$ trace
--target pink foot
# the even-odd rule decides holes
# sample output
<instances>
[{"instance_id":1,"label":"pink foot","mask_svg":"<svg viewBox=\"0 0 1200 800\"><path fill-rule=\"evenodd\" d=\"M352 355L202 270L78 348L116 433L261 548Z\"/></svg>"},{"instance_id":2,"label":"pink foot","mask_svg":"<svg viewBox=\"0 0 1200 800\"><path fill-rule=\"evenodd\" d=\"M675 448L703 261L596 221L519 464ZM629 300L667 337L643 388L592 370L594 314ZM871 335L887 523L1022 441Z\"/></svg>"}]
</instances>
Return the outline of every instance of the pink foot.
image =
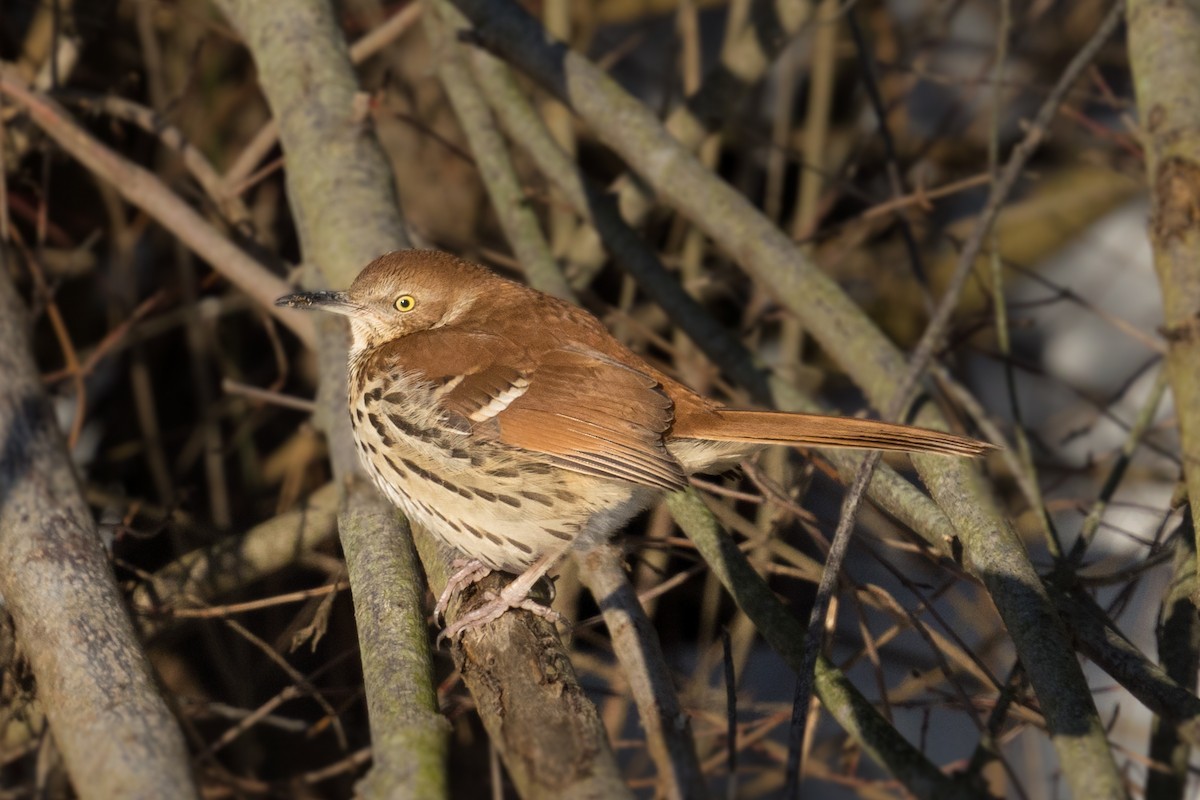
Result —
<instances>
[{"instance_id":1,"label":"pink foot","mask_svg":"<svg viewBox=\"0 0 1200 800\"><path fill-rule=\"evenodd\" d=\"M494 571L478 560L472 559L455 559L451 565L456 571L448 580L446 586L440 595L434 609L434 620L436 624L441 625L450 601L457 593L478 582Z\"/></svg>"},{"instance_id":2,"label":"pink foot","mask_svg":"<svg viewBox=\"0 0 1200 800\"><path fill-rule=\"evenodd\" d=\"M563 620L562 616L552 609L528 597L528 588L518 587L519 579L506 587L498 594L488 592L484 603L463 615L452 624L446 627L438 637L437 643L439 647L444 639L452 641L466 631L478 628L496 620L511 609L524 609L555 624ZM509 591L516 587L518 591Z\"/></svg>"},{"instance_id":3,"label":"pink foot","mask_svg":"<svg viewBox=\"0 0 1200 800\"><path fill-rule=\"evenodd\" d=\"M479 627L495 620L510 609L523 609L554 622L559 622L563 618L557 612L529 598L530 591L564 553L565 549L542 555L498 594L490 593L483 604L463 615L439 635L437 642L439 646L444 639L452 640L467 630ZM464 566L455 576L468 572Z\"/></svg>"}]
</instances>

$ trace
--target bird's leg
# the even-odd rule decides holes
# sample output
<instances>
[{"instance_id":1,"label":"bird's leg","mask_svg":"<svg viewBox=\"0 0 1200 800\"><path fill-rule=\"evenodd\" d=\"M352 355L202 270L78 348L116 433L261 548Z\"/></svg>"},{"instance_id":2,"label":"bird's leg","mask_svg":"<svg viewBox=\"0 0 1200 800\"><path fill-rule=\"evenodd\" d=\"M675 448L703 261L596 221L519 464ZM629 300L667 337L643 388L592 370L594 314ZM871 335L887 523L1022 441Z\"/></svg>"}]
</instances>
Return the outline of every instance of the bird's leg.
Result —
<instances>
[{"instance_id":1,"label":"bird's leg","mask_svg":"<svg viewBox=\"0 0 1200 800\"><path fill-rule=\"evenodd\" d=\"M437 601L433 612L435 624L441 625L450 601L455 595L470 586L478 582L494 571L478 559L470 559L456 558L451 562L451 567L456 570L449 578Z\"/></svg>"},{"instance_id":2,"label":"bird's leg","mask_svg":"<svg viewBox=\"0 0 1200 800\"><path fill-rule=\"evenodd\" d=\"M452 640L467 630L475 628L495 620L510 609L523 609L554 622L560 621L562 616L550 608L537 602L529 597L529 593L536 584L557 562L568 548L564 548L542 556L497 594L462 616L444 630L438 638L439 645L443 639Z\"/></svg>"}]
</instances>

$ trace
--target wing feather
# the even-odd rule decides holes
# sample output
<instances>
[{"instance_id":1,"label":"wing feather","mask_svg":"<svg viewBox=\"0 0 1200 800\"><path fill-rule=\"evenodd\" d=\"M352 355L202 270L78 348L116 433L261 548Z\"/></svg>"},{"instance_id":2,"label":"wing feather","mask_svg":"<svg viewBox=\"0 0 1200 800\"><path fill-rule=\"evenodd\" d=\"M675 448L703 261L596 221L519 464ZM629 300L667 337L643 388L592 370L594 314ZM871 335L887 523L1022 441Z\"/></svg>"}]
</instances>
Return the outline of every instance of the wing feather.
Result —
<instances>
[{"instance_id":1,"label":"wing feather","mask_svg":"<svg viewBox=\"0 0 1200 800\"><path fill-rule=\"evenodd\" d=\"M440 329L410 335L387 345L389 364L418 375L437 387L434 397L459 430L536 454L567 470L665 489L678 489L686 484L682 468L665 447L664 436L673 423L673 404L655 378L596 351L558 347L535 353L497 335Z\"/></svg>"}]
</instances>

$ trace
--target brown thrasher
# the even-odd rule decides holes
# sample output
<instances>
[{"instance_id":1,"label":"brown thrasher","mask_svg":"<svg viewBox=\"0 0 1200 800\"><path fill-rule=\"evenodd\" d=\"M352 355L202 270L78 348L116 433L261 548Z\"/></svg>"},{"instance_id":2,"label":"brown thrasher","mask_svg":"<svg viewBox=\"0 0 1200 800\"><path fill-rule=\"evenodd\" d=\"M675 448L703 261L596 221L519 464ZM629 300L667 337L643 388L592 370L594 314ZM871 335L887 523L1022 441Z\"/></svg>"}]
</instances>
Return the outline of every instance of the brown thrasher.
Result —
<instances>
[{"instance_id":1,"label":"brown thrasher","mask_svg":"<svg viewBox=\"0 0 1200 800\"><path fill-rule=\"evenodd\" d=\"M360 457L379 488L410 517L469 558L438 601L439 613L453 592L494 570L521 574L497 596L446 630L448 636L495 618L511 607L534 608L527 592L571 546L604 539L650 505L659 493L684 488L689 474L727 467L769 444L927 452L971 456L987 450L991 445L942 432L864 419L725 408L680 384L619 343L594 316L572 305L496 275L485 268L443 252L410 250L386 254L365 267L347 291L296 293L279 299L276 304L336 313L348 317L352 336L349 358L349 408Z\"/></svg>"}]
</instances>

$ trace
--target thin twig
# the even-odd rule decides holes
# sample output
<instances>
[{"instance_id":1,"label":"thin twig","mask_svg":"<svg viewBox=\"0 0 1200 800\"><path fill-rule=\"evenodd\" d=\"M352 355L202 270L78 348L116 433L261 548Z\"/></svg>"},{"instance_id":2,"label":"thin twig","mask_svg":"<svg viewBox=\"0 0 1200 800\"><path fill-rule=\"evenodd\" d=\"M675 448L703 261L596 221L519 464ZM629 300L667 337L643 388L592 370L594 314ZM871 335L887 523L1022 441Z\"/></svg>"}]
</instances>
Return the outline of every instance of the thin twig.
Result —
<instances>
[{"instance_id":1,"label":"thin twig","mask_svg":"<svg viewBox=\"0 0 1200 800\"><path fill-rule=\"evenodd\" d=\"M315 330L311 319L298 312L275 307L274 300L291 290L286 282L268 271L216 230L170 190L152 173L122 157L102 144L76 124L59 105L45 96L33 93L6 71L0 74L0 91L15 100L25 108L34 122L64 149L89 169L104 178L127 200L140 208L177 236L214 268L254 299L310 346L315 345Z\"/></svg>"},{"instance_id":2,"label":"thin twig","mask_svg":"<svg viewBox=\"0 0 1200 800\"><path fill-rule=\"evenodd\" d=\"M174 151L192 176L209 197L221 210L230 223L236 226L250 224L250 214L243 201L237 195L224 192L222 179L200 149L190 143L185 133L169 123L155 111L127 99L111 95L97 95L75 92L71 92L60 96L64 102L76 105L88 111L105 114L130 123L155 136L167 147Z\"/></svg>"},{"instance_id":3,"label":"thin twig","mask_svg":"<svg viewBox=\"0 0 1200 800\"><path fill-rule=\"evenodd\" d=\"M321 691L314 686L310 679L306 677L265 641L237 621L229 618L222 618L222 622L266 656L267 660L273 662L292 680L299 691L310 697L322 708L332 721L332 725L340 748L345 751L349 745L340 717Z\"/></svg>"},{"instance_id":4,"label":"thin twig","mask_svg":"<svg viewBox=\"0 0 1200 800\"><path fill-rule=\"evenodd\" d=\"M227 393L245 396L260 401L282 407L311 413L315 412L317 406L314 401L296 397L242 383L227 378L222 381L222 390Z\"/></svg>"},{"instance_id":5,"label":"thin twig","mask_svg":"<svg viewBox=\"0 0 1200 800\"><path fill-rule=\"evenodd\" d=\"M727 725L726 739L727 765L726 796L727 800L734 800L737 796L738 739L737 734L737 684L734 670L730 637L727 630L722 630L722 640L726 701Z\"/></svg>"},{"instance_id":6,"label":"thin twig","mask_svg":"<svg viewBox=\"0 0 1200 800\"><path fill-rule=\"evenodd\" d=\"M1156 417L1159 407L1169 385L1167 369L1159 369L1154 383L1127 434L1116 459L1102 484L1095 502L1082 523L1078 536L1067 558L1071 567L1076 568L1081 565L1094 536L1101 524L1105 512L1122 481L1135 453Z\"/></svg>"}]
</instances>

